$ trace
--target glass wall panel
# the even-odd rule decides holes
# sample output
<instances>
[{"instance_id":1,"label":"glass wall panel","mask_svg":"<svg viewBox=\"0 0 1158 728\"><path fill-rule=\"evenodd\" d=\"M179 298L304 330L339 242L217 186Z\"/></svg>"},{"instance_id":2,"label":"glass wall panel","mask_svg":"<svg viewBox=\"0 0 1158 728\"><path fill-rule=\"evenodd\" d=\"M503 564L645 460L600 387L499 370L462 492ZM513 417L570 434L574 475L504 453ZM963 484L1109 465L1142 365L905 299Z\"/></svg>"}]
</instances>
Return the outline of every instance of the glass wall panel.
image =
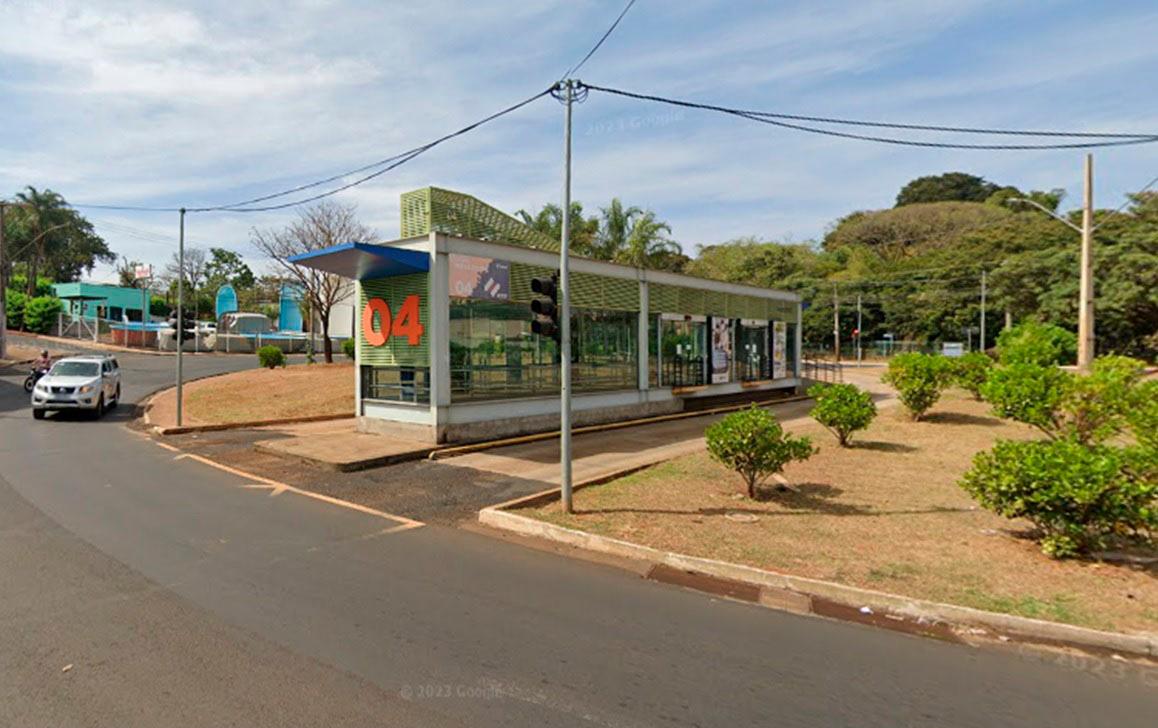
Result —
<instances>
[{"instance_id":1,"label":"glass wall panel","mask_svg":"<svg viewBox=\"0 0 1158 728\"><path fill-rule=\"evenodd\" d=\"M661 386L681 387L686 386L699 386L704 384L705 357L707 341L707 322L688 320L665 320L661 321L661 341L662 375Z\"/></svg>"},{"instance_id":2,"label":"glass wall panel","mask_svg":"<svg viewBox=\"0 0 1158 728\"><path fill-rule=\"evenodd\" d=\"M738 349L736 356L737 374L739 381L754 381L771 379L771 359L769 355L769 328L768 324L748 325L741 323L737 331Z\"/></svg>"},{"instance_id":3,"label":"glass wall panel","mask_svg":"<svg viewBox=\"0 0 1158 728\"><path fill-rule=\"evenodd\" d=\"M388 366L369 366L363 365L361 369L363 399L428 404L430 400L429 377L429 369L424 367Z\"/></svg>"},{"instance_id":4,"label":"glass wall panel","mask_svg":"<svg viewBox=\"0 0 1158 728\"><path fill-rule=\"evenodd\" d=\"M450 302L450 368L452 401L464 401L552 395L558 393L560 386L557 343L552 339L531 333L531 313L525 303L452 298ZM572 315L572 383L574 392L627 389L637 388L638 331L636 313L574 309Z\"/></svg>"}]
</instances>

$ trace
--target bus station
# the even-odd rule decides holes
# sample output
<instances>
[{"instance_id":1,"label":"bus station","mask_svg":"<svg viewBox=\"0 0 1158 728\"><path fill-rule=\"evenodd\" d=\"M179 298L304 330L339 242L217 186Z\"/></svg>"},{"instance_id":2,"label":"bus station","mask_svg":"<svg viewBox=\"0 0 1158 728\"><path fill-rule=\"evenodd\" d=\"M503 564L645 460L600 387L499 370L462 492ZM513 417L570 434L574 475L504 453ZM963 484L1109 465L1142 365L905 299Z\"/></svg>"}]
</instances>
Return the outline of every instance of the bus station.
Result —
<instances>
[{"instance_id":1,"label":"bus station","mask_svg":"<svg viewBox=\"0 0 1158 728\"><path fill-rule=\"evenodd\" d=\"M356 412L359 431L402 435L437 443L467 442L557 429L560 411L560 383L557 338L533 332L533 281L549 281L559 266L559 242L469 195L430 186L401 195L401 239L378 244L351 242L294 257L294 263L351 278L356 282ZM572 424L579 426L674 413L720 404L769 399L800 388L800 297L796 294L571 256Z\"/></svg>"}]
</instances>

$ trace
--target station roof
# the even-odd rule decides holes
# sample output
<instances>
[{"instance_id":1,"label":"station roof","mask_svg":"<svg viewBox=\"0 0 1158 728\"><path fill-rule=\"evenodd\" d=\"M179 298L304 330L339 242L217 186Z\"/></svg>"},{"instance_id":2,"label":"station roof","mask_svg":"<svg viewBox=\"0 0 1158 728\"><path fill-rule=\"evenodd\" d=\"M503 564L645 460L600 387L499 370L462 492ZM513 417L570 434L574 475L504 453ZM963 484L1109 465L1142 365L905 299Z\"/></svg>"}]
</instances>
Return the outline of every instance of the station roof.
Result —
<instances>
[{"instance_id":1,"label":"station roof","mask_svg":"<svg viewBox=\"0 0 1158 728\"><path fill-rule=\"evenodd\" d=\"M288 262L358 280L375 279L430 271L429 253L360 242L349 242L327 248L290 257Z\"/></svg>"}]
</instances>

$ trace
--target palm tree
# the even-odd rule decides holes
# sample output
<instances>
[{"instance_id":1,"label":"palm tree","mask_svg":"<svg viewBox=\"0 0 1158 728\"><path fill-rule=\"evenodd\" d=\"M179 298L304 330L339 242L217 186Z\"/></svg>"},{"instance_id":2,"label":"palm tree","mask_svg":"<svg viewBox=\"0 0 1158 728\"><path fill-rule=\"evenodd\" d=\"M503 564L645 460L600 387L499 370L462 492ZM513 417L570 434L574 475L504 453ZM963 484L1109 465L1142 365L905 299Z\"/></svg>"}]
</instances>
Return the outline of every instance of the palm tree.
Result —
<instances>
[{"instance_id":1,"label":"palm tree","mask_svg":"<svg viewBox=\"0 0 1158 728\"><path fill-rule=\"evenodd\" d=\"M659 258L681 253L682 249L677 242L667 237L672 232L669 224L656 218L655 212L643 211L634 221L627 236L625 247L616 256L616 261L641 268L649 267L652 262Z\"/></svg>"},{"instance_id":2,"label":"palm tree","mask_svg":"<svg viewBox=\"0 0 1158 728\"><path fill-rule=\"evenodd\" d=\"M32 186L28 186L25 191L16 195L23 218L29 234L31 249L26 252L28 268L27 272L26 293L29 297L35 296L38 276L41 264L46 260L48 246L53 236L49 235L53 231L67 226L69 209L63 197L57 193L48 189L41 191Z\"/></svg>"},{"instance_id":3,"label":"palm tree","mask_svg":"<svg viewBox=\"0 0 1158 728\"><path fill-rule=\"evenodd\" d=\"M593 217L588 218L584 217L582 203L572 201L570 214L571 240L571 253L584 256L594 256L596 238L599 231L599 220ZM546 204L537 214L532 215L525 210L516 211L516 215L523 223L555 240L560 240L562 232L562 212L560 206L553 204Z\"/></svg>"},{"instance_id":4,"label":"palm tree","mask_svg":"<svg viewBox=\"0 0 1158 728\"><path fill-rule=\"evenodd\" d=\"M613 198L608 207L601 208L602 222L598 238L598 245L595 257L607 260L617 260L627 247L629 237L636 219L644 213L641 208L634 206L625 208L619 198Z\"/></svg>"}]
</instances>

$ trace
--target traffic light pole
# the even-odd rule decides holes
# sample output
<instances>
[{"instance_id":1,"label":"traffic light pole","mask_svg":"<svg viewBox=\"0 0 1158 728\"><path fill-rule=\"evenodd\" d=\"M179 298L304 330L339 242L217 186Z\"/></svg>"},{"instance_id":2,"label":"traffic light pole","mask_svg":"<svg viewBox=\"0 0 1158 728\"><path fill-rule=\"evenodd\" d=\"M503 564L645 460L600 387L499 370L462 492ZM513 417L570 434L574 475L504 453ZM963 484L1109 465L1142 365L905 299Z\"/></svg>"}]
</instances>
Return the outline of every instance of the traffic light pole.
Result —
<instances>
[{"instance_id":1,"label":"traffic light pole","mask_svg":"<svg viewBox=\"0 0 1158 728\"><path fill-rule=\"evenodd\" d=\"M182 353L184 337L183 294L184 264L185 208L180 208L180 215L178 261L178 280L176 325L174 335L176 346L176 426L180 427L183 423L183 358Z\"/></svg>"},{"instance_id":2,"label":"traffic light pole","mask_svg":"<svg viewBox=\"0 0 1158 728\"><path fill-rule=\"evenodd\" d=\"M572 107L574 82L569 79L564 82L565 125L563 198L562 203L562 228L560 252L560 290L561 409L560 428L561 500L564 513L573 512L572 497L571 427L571 381L572 367L570 325L569 276L569 248L570 232Z\"/></svg>"}]
</instances>

